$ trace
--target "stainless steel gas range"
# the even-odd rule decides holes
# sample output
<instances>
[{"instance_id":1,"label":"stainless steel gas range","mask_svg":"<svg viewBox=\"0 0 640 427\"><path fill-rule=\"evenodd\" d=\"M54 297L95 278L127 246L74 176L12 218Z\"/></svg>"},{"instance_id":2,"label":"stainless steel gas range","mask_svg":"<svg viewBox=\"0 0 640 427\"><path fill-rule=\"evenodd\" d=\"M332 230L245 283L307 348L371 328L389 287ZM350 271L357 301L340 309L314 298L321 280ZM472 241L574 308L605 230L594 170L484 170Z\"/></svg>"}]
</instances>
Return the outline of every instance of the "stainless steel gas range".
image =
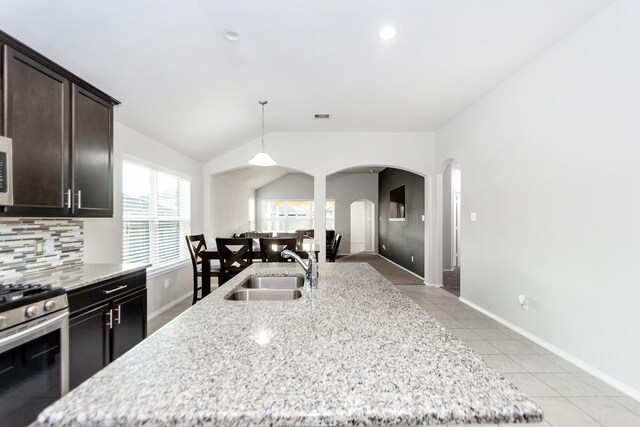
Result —
<instances>
[{"instance_id":1,"label":"stainless steel gas range","mask_svg":"<svg viewBox=\"0 0 640 427\"><path fill-rule=\"evenodd\" d=\"M24 426L32 423L43 409L67 393L69 386L68 345L68 320L69 314L67 297L64 289L55 289L47 285L36 285L18 284L0 285L0 426Z\"/></svg>"}]
</instances>

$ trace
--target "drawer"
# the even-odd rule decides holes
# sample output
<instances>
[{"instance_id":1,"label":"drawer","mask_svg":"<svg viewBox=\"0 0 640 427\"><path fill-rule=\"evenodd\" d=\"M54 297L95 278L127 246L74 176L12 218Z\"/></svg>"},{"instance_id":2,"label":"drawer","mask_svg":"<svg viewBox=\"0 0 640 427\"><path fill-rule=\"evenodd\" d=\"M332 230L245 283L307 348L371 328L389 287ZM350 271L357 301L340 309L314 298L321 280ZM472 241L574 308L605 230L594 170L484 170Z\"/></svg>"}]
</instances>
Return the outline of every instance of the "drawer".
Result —
<instances>
[{"instance_id":1,"label":"drawer","mask_svg":"<svg viewBox=\"0 0 640 427\"><path fill-rule=\"evenodd\" d=\"M131 292L131 291L143 289L146 285L146 269L136 272L114 278L72 291L68 292L69 308L72 316L101 303Z\"/></svg>"}]
</instances>

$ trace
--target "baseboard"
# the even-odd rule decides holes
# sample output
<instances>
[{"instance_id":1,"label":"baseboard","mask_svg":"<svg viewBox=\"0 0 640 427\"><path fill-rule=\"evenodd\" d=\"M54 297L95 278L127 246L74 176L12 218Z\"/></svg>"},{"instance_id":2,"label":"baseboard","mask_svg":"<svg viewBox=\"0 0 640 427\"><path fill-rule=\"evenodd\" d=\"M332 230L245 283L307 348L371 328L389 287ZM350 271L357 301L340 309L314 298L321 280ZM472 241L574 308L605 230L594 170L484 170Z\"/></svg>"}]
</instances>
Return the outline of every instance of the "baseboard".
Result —
<instances>
[{"instance_id":1,"label":"baseboard","mask_svg":"<svg viewBox=\"0 0 640 427\"><path fill-rule=\"evenodd\" d=\"M484 314L539 345L556 355L580 368L609 385L634 399L640 401L640 391L634 389L594 367L536 336L505 320L491 312L469 301L462 297L458 297L460 301L465 304Z\"/></svg>"},{"instance_id":2,"label":"baseboard","mask_svg":"<svg viewBox=\"0 0 640 427\"><path fill-rule=\"evenodd\" d=\"M151 313L147 315L147 321L148 321L159 315L165 311L178 304L188 298L192 298L192 292L190 292L176 299L162 307Z\"/></svg>"},{"instance_id":3,"label":"baseboard","mask_svg":"<svg viewBox=\"0 0 640 427\"><path fill-rule=\"evenodd\" d=\"M400 268L411 274L420 279L422 279L425 285L429 285L428 284L425 280L424 277L420 276L417 274L398 264L391 260L380 254L377 254L377 255L391 263Z\"/></svg>"}]
</instances>

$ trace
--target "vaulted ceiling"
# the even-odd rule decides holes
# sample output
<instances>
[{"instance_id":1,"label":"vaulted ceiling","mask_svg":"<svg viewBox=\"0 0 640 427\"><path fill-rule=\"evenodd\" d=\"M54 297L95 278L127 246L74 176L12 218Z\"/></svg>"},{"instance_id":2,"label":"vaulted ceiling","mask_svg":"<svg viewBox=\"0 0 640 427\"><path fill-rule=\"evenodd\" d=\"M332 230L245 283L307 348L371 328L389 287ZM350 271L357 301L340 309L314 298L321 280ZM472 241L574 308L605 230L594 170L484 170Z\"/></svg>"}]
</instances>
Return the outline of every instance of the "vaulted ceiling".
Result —
<instances>
[{"instance_id":1,"label":"vaulted ceiling","mask_svg":"<svg viewBox=\"0 0 640 427\"><path fill-rule=\"evenodd\" d=\"M611 2L607 0L326 0L317 2L294 0L82 0L0 0L0 28L122 101L115 119L203 162L260 135L260 109L257 99L267 99L266 118L267 131L433 131ZM381 40L378 35L384 25L393 25L398 35L390 40ZM233 43L223 36L228 30L238 31L239 39ZM314 120L313 113L331 113L330 120Z\"/></svg>"}]
</instances>

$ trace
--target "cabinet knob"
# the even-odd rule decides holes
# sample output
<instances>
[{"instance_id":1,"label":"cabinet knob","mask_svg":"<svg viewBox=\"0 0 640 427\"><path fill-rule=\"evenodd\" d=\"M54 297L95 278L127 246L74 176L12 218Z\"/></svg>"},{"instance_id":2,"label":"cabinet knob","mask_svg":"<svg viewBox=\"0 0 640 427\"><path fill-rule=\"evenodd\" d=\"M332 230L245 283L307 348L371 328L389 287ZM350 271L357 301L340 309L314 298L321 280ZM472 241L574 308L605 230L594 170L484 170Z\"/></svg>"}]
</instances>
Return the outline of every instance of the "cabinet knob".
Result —
<instances>
[{"instance_id":1,"label":"cabinet knob","mask_svg":"<svg viewBox=\"0 0 640 427\"><path fill-rule=\"evenodd\" d=\"M25 311L25 315L28 319L29 318L36 316L38 313L38 307L35 305L30 305L32 306L28 306Z\"/></svg>"},{"instance_id":2,"label":"cabinet knob","mask_svg":"<svg viewBox=\"0 0 640 427\"><path fill-rule=\"evenodd\" d=\"M50 311L56 308L56 301L54 300L49 300L44 303L44 311Z\"/></svg>"}]
</instances>

